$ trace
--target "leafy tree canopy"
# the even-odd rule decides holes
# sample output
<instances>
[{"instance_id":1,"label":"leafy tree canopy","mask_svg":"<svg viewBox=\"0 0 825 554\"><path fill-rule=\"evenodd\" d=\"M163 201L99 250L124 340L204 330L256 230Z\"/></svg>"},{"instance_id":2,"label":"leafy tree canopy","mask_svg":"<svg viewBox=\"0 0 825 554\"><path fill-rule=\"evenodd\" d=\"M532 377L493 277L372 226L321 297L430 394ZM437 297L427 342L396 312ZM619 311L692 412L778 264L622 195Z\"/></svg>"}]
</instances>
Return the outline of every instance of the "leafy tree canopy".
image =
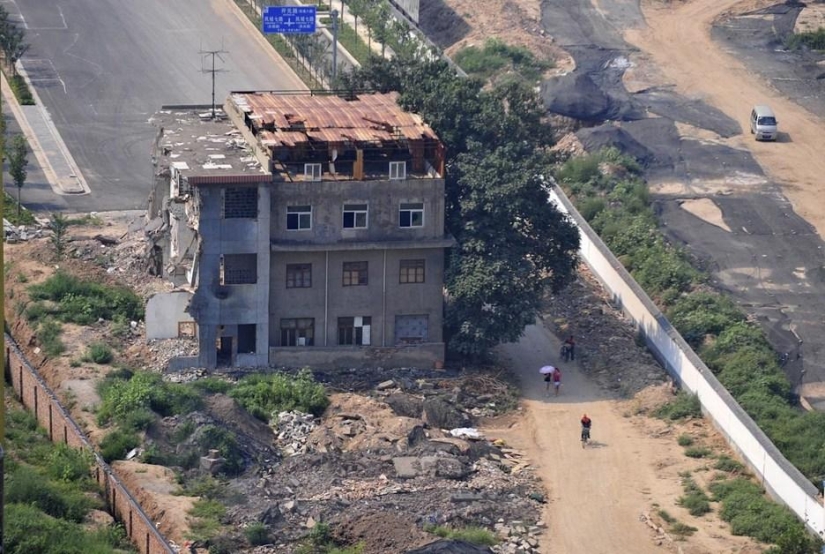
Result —
<instances>
[{"instance_id":1,"label":"leafy tree canopy","mask_svg":"<svg viewBox=\"0 0 825 554\"><path fill-rule=\"evenodd\" d=\"M420 114L447 146L446 205L446 231L459 242L449 253L446 272L447 300L446 322L451 351L466 356L483 356L494 344L518 339L527 325L535 322L543 294L548 290L558 291L574 278L579 242L578 232L570 220L547 201L551 158L544 148L552 144L551 128L544 120L544 107L534 91L520 82L509 82L487 91L480 80L459 78L444 60L397 56L391 60L375 59L342 79L346 90L399 91L399 103L407 110Z\"/></svg>"}]
</instances>

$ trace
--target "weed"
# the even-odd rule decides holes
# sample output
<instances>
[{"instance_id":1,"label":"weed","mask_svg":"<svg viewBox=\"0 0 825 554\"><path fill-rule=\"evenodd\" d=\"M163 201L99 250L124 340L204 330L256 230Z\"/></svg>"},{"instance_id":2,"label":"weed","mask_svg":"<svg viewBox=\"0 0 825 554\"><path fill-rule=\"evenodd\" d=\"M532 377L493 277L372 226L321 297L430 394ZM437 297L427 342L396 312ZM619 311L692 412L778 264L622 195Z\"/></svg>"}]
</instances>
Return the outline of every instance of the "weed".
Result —
<instances>
[{"instance_id":1,"label":"weed","mask_svg":"<svg viewBox=\"0 0 825 554\"><path fill-rule=\"evenodd\" d=\"M701 405L697 396L687 393L681 390L675 399L661 406L655 410L654 415L659 418L664 419L676 420L688 418L702 418Z\"/></svg>"},{"instance_id":2,"label":"weed","mask_svg":"<svg viewBox=\"0 0 825 554\"><path fill-rule=\"evenodd\" d=\"M315 381L310 371L305 368L295 377L280 373L265 375L251 375L240 380L230 393L243 407L253 415L264 421L268 421L271 415L276 412L294 410L320 415L326 408L329 403L324 387Z\"/></svg>"},{"instance_id":3,"label":"weed","mask_svg":"<svg viewBox=\"0 0 825 554\"><path fill-rule=\"evenodd\" d=\"M677 441L679 445L679 446L686 447L690 446L693 444L694 440L690 435L686 434L683 434L678 437Z\"/></svg>"},{"instance_id":4,"label":"weed","mask_svg":"<svg viewBox=\"0 0 825 554\"><path fill-rule=\"evenodd\" d=\"M259 522L256 522L251 524L244 529L244 534L249 543L253 546L259 546L269 543L269 535L267 527L263 524Z\"/></svg>"},{"instance_id":5,"label":"weed","mask_svg":"<svg viewBox=\"0 0 825 554\"><path fill-rule=\"evenodd\" d=\"M109 286L94 282L82 280L59 270L48 279L42 283L29 286L28 290L32 300L48 300L56 303L55 316L62 321L71 322L83 325L87 325L100 319L111 320L118 316L131 320L138 320L143 318L143 301L128 288Z\"/></svg>"},{"instance_id":6,"label":"weed","mask_svg":"<svg viewBox=\"0 0 825 554\"><path fill-rule=\"evenodd\" d=\"M691 535L698 530L697 528L680 522L676 522L670 525L670 532L677 537L681 539Z\"/></svg>"},{"instance_id":7,"label":"weed","mask_svg":"<svg viewBox=\"0 0 825 554\"><path fill-rule=\"evenodd\" d=\"M733 459L726 455L720 455L717 460L714 466L714 469L731 473L743 473L745 468L743 464Z\"/></svg>"},{"instance_id":8,"label":"weed","mask_svg":"<svg viewBox=\"0 0 825 554\"><path fill-rule=\"evenodd\" d=\"M708 457L712 455L712 450L706 447L697 447L695 446L686 448L684 452L686 456L693 458L704 458Z\"/></svg>"},{"instance_id":9,"label":"weed","mask_svg":"<svg viewBox=\"0 0 825 554\"><path fill-rule=\"evenodd\" d=\"M664 509L660 509L659 511L658 509L658 514L662 519L664 521L667 523L673 523L677 520L665 510Z\"/></svg>"},{"instance_id":10,"label":"weed","mask_svg":"<svg viewBox=\"0 0 825 554\"><path fill-rule=\"evenodd\" d=\"M814 50L825 50L825 27L821 27L814 31L791 34L786 41L786 47L790 49L795 50L805 47Z\"/></svg>"},{"instance_id":11,"label":"weed","mask_svg":"<svg viewBox=\"0 0 825 554\"><path fill-rule=\"evenodd\" d=\"M23 273L18 273L16 277L17 282L20 283L27 283L28 281L28 277Z\"/></svg>"},{"instance_id":12,"label":"weed","mask_svg":"<svg viewBox=\"0 0 825 554\"><path fill-rule=\"evenodd\" d=\"M441 537L469 542L474 544L490 546L497 544L498 542L496 535L487 529L482 527L471 526L460 528L452 528L444 526L437 526L427 525L423 530Z\"/></svg>"},{"instance_id":13,"label":"weed","mask_svg":"<svg viewBox=\"0 0 825 554\"><path fill-rule=\"evenodd\" d=\"M687 509L692 516L701 516L711 511L709 500L707 495L692 478L688 476L683 478L682 482L685 494L678 499L678 504Z\"/></svg>"},{"instance_id":14,"label":"weed","mask_svg":"<svg viewBox=\"0 0 825 554\"><path fill-rule=\"evenodd\" d=\"M104 343L97 342L89 345L83 358L83 361L88 362L92 362L98 364L109 364L114 358L114 354L111 348Z\"/></svg>"},{"instance_id":15,"label":"weed","mask_svg":"<svg viewBox=\"0 0 825 554\"><path fill-rule=\"evenodd\" d=\"M89 452L73 449L64 444L57 444L49 457L47 461L47 472L50 477L57 480L78 482L90 478L90 471L93 461L93 457Z\"/></svg>"},{"instance_id":16,"label":"weed","mask_svg":"<svg viewBox=\"0 0 825 554\"><path fill-rule=\"evenodd\" d=\"M215 500L200 499L195 502L189 513L194 519L190 520L190 527L192 532L192 536L198 539L208 539L217 535L222 528L222 518L224 518L226 513L226 506Z\"/></svg>"},{"instance_id":17,"label":"weed","mask_svg":"<svg viewBox=\"0 0 825 554\"><path fill-rule=\"evenodd\" d=\"M46 354L51 357L57 357L65 351L65 346L60 338L62 331L61 325L55 320L49 318L44 320L38 325L37 334L39 340Z\"/></svg>"},{"instance_id":18,"label":"weed","mask_svg":"<svg viewBox=\"0 0 825 554\"><path fill-rule=\"evenodd\" d=\"M454 55L454 61L469 74L484 80L491 78L493 75L511 70L527 81L534 82L538 80L543 72L553 67L552 63L537 59L532 52L523 47L509 45L498 39L492 38L487 40L482 47L472 46L465 47Z\"/></svg>"}]
</instances>

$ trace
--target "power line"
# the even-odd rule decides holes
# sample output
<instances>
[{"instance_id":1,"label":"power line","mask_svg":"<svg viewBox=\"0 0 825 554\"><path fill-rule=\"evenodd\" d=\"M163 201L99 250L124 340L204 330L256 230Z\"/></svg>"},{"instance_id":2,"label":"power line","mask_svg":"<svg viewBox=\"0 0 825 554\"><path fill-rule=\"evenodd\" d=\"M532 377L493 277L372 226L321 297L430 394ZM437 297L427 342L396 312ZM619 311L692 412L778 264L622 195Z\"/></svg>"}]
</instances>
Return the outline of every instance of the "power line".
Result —
<instances>
[{"instance_id":1,"label":"power line","mask_svg":"<svg viewBox=\"0 0 825 554\"><path fill-rule=\"evenodd\" d=\"M216 68L216 58L220 60L221 62L226 63L225 59L221 55L230 53L223 48L223 39L222 41L221 49L217 50L205 50L201 47L199 53L201 56L202 73L211 73L212 77L212 107L211 116L214 120L216 115L215 90L216 74L218 73L227 72L228 70L220 68ZM211 69L207 67L204 67L204 62L208 56L211 57Z\"/></svg>"}]
</instances>

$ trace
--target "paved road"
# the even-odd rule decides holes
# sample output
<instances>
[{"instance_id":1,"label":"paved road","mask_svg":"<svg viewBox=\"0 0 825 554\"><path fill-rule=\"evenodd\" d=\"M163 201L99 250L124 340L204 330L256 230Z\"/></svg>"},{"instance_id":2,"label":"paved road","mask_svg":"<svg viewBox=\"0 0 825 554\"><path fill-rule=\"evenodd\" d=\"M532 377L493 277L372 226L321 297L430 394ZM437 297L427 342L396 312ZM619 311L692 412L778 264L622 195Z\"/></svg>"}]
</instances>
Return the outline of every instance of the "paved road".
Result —
<instances>
[{"instance_id":1,"label":"paved road","mask_svg":"<svg viewBox=\"0 0 825 554\"><path fill-rule=\"evenodd\" d=\"M211 76L202 72L201 50L229 50L216 65L228 72L217 74L216 97L220 104L228 91L260 89L290 90L305 88L279 58L275 56L229 0L142 0L133 3L114 0L14 0L4 4L12 14L22 14L31 48L22 61L93 193L64 199L69 209L84 210L134 209L144 207L152 176L150 153L154 132L147 119L164 104L207 104L211 102ZM34 199L39 203L49 203L48 197Z\"/></svg>"}]
</instances>

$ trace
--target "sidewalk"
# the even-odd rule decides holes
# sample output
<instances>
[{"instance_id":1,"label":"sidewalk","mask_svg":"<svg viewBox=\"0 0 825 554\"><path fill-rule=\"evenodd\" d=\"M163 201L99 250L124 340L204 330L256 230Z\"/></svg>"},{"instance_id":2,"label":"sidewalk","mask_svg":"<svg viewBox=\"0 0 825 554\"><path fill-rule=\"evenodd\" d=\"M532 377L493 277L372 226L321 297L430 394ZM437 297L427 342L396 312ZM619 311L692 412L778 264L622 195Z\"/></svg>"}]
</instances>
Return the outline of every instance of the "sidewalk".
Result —
<instances>
[{"instance_id":1,"label":"sidewalk","mask_svg":"<svg viewBox=\"0 0 825 554\"><path fill-rule=\"evenodd\" d=\"M28 84L37 105L31 106L20 105L13 93L5 75L1 76L3 94L29 145L55 194L62 195L87 194L91 192L75 162L36 91L29 81L22 64L18 64L18 71Z\"/></svg>"}]
</instances>

